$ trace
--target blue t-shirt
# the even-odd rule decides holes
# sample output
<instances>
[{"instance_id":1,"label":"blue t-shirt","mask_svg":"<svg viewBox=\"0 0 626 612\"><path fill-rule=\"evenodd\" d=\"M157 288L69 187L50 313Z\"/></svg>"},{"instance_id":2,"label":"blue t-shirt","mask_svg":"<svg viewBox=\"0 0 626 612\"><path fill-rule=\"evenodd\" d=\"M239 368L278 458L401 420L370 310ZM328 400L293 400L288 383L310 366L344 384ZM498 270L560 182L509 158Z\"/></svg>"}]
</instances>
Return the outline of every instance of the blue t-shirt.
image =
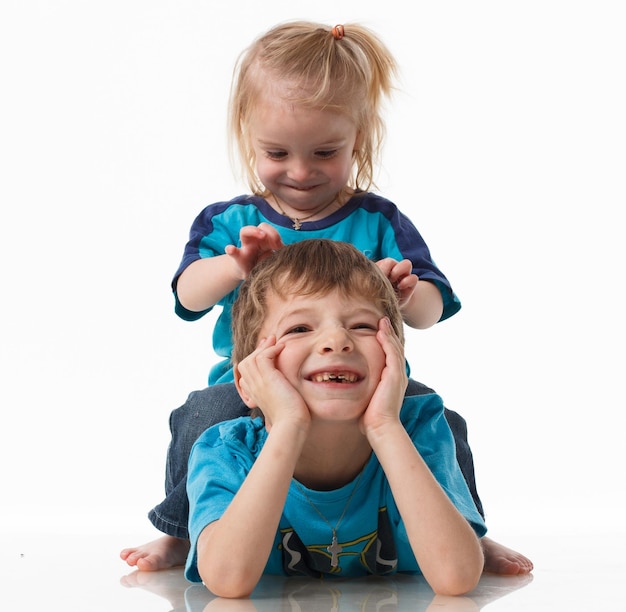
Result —
<instances>
[{"instance_id":1,"label":"blue t-shirt","mask_svg":"<svg viewBox=\"0 0 626 612\"><path fill-rule=\"evenodd\" d=\"M212 309L196 312L185 309L179 301L176 292L178 278L191 263L199 259L224 254L226 245L240 246L239 232L245 226L256 226L264 222L276 227L285 245L306 239L324 238L351 243L374 262L388 257L398 260L407 259L413 263L413 272L422 280L427 280L436 284L442 295L444 308L440 321L457 313L461 305L448 280L432 260L429 249L413 223L390 201L375 194L360 191L337 211L321 220L302 223L300 230L294 230L290 219L278 213L262 197L246 195L239 196L227 202L220 202L207 206L193 222L181 263L172 282L175 298L175 311L182 318L190 321L197 320ZM209 375L209 385L234 381L230 359L232 352L231 309L238 293L236 289L217 303L223 309L216 321L213 334L213 349L223 360L213 367Z\"/></svg>"},{"instance_id":2,"label":"blue t-shirt","mask_svg":"<svg viewBox=\"0 0 626 612\"><path fill-rule=\"evenodd\" d=\"M329 491L311 490L292 481L271 552L264 573L291 576L327 576L354 577L372 574L379 575L400 572L420 572L387 479L373 452L361 475L340 489ZM220 518L238 491L267 439L267 432L260 418L243 417L218 424L205 431L194 444L190 457L187 486L190 503L189 528L191 547L184 574L190 581L201 581L197 568L197 543L199 535L208 524ZM457 462L453 437L444 415L443 401L437 394L405 397L401 412L401 419L416 447L439 483L460 512L470 523L480 538L486 533L486 525L477 510ZM338 543L341 547L336 568L331 565L331 555L327 549L332 539L331 524L336 526L349 500L349 504L337 530ZM322 520L312 504L325 516L328 522Z\"/></svg>"}]
</instances>

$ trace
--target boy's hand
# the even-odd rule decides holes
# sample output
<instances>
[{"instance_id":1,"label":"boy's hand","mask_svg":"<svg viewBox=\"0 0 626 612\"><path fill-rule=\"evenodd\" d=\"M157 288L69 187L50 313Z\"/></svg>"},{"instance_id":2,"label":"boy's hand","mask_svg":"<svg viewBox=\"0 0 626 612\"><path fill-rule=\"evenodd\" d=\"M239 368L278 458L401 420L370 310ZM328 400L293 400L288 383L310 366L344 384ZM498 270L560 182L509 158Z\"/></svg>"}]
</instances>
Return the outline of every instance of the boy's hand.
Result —
<instances>
[{"instance_id":1,"label":"boy's hand","mask_svg":"<svg viewBox=\"0 0 626 612\"><path fill-rule=\"evenodd\" d=\"M393 329L387 317L380 320L377 338L386 354L386 362L381 374L380 382L371 399L368 407L361 418L361 429L366 436L370 433L389 423L398 424L400 411L408 381L403 346Z\"/></svg>"},{"instance_id":2,"label":"boy's hand","mask_svg":"<svg viewBox=\"0 0 626 612\"><path fill-rule=\"evenodd\" d=\"M291 420L300 428L308 428L310 421L310 413L308 407L299 392L293 387L276 367L277 358L284 348L284 344L276 344L276 336L270 336L260 342L257 348L236 366L236 377L241 390L243 399L250 408L257 407L263 412L267 429L282 420Z\"/></svg>"},{"instance_id":3,"label":"boy's hand","mask_svg":"<svg viewBox=\"0 0 626 612\"><path fill-rule=\"evenodd\" d=\"M269 255L274 251L284 246L281 237L275 228L270 225L262 222L259 226L245 226L240 231L241 248L233 245L227 245L225 251L234 261L240 272L241 279L245 280L256 263L257 263Z\"/></svg>"},{"instance_id":4,"label":"boy's hand","mask_svg":"<svg viewBox=\"0 0 626 612\"><path fill-rule=\"evenodd\" d=\"M411 261L407 259L400 261L395 260L392 258L386 258L376 262L378 266L385 274L395 288L401 308L408 303L414 292L418 282L418 276L412 273L412 265Z\"/></svg>"}]
</instances>

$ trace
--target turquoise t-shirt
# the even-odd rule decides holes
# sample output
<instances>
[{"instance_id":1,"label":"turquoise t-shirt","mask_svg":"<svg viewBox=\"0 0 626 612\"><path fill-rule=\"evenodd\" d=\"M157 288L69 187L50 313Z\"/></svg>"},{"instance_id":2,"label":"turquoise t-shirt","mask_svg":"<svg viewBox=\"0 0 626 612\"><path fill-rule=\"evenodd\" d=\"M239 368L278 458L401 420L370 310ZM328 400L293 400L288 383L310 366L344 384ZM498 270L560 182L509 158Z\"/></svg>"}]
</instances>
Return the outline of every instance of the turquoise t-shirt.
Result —
<instances>
[{"instance_id":1,"label":"turquoise t-shirt","mask_svg":"<svg viewBox=\"0 0 626 612\"><path fill-rule=\"evenodd\" d=\"M414 225L392 202L375 194L360 192L352 197L344 206L324 219L302 223L300 230L293 229L291 220L275 211L262 197L243 195L226 202L215 203L206 207L193 222L181 263L172 282L175 298L175 311L181 318L191 321L198 319L210 311L195 312L184 309L176 294L177 280L186 267L198 259L224 254L226 245L240 246L239 234L242 227L267 223L276 228L285 244L290 244L303 239L324 238L351 243L373 261L389 257L397 260L408 259L413 263L413 271L420 279L435 282L442 295L444 307L440 321L454 315L461 307L461 303L453 291L448 280L433 261L428 247ZM209 385L233 381L232 367L230 361L232 350L231 309L238 293L236 289L217 303L223 308L216 322L213 334L213 349L223 359L212 368L209 377Z\"/></svg>"},{"instance_id":2,"label":"turquoise t-shirt","mask_svg":"<svg viewBox=\"0 0 626 612\"><path fill-rule=\"evenodd\" d=\"M413 554L404 525L385 474L373 452L361 475L340 489L316 492L292 481L271 552L264 573L291 576L330 576L353 577L371 574L379 575L400 572L420 573L420 569ZM261 418L242 417L215 425L204 432L193 446L190 457L187 486L190 503L189 524L191 547L184 574L190 581L200 581L197 566L197 543L199 535L208 524L220 518L236 494L262 449L268 435ZM401 419L415 446L450 499L481 538L487 531L484 521L478 512L456 459L454 439L445 417L443 401L437 394L405 397L401 412ZM337 568L331 565L332 558L327 548L331 544L332 532L329 526L338 524L337 539L341 549L337 556ZM314 506L327 518L323 521Z\"/></svg>"}]
</instances>

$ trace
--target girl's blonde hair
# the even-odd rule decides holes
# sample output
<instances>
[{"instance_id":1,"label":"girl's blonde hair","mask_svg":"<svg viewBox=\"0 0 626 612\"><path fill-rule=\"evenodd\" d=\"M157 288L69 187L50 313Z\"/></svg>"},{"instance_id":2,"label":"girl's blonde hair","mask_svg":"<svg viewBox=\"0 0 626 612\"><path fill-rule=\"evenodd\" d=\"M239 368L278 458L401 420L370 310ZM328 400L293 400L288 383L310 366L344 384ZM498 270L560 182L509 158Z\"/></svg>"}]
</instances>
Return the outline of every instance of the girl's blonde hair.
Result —
<instances>
[{"instance_id":1,"label":"girl's blonde hair","mask_svg":"<svg viewBox=\"0 0 626 612\"><path fill-rule=\"evenodd\" d=\"M295 21L277 25L257 39L240 55L234 70L229 107L229 126L232 161L235 144L245 178L254 194L268 196L256 173L256 161L249 133L250 117L263 92L271 91L271 83L285 83L289 88L289 101L311 107L335 111L348 116L355 122L359 136L359 149L353 152L354 167L348 188L366 190L374 186L374 169L379 157L385 130L382 114L383 97L389 97L397 71L396 61L383 43L372 31L358 24L346 24L333 28L313 22ZM343 26L342 37L336 36L336 30Z\"/></svg>"},{"instance_id":2,"label":"girl's blonde hair","mask_svg":"<svg viewBox=\"0 0 626 612\"><path fill-rule=\"evenodd\" d=\"M307 239L282 247L256 265L240 288L239 294L232 308L233 349L232 358L234 366L255 350L258 343L260 331L267 314L267 296L269 291L282 298L292 295L321 296L336 290L345 296L364 298L376 306L383 316L388 317L396 334L404 343L403 322L395 290L389 280L379 267L351 244L327 239Z\"/></svg>"}]
</instances>

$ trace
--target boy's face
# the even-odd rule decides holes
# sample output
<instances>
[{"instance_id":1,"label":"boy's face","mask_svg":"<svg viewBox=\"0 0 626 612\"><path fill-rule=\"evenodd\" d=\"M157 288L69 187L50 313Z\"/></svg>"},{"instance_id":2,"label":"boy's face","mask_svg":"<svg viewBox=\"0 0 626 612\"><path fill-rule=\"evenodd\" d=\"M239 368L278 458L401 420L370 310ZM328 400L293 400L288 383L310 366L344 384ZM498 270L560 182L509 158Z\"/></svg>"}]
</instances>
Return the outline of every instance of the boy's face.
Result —
<instances>
[{"instance_id":1,"label":"boy's face","mask_svg":"<svg viewBox=\"0 0 626 612\"><path fill-rule=\"evenodd\" d=\"M380 380L386 357L376 336L383 313L368 300L357 297L346 297L335 291L323 296L290 296L284 299L270 291L267 296L267 315L258 340L274 335L284 348L277 358L276 366L296 390L301 394L313 416L321 419L340 420L358 419L365 410Z\"/></svg>"},{"instance_id":2,"label":"boy's face","mask_svg":"<svg viewBox=\"0 0 626 612\"><path fill-rule=\"evenodd\" d=\"M255 153L257 174L263 185L283 203L292 209L285 211L295 217L297 212L315 210L332 201L348 183L353 165L353 152L357 145L357 130L355 125L348 117L330 111L298 106L276 97L270 99L266 96L255 110L250 121L251 143Z\"/></svg>"}]
</instances>

